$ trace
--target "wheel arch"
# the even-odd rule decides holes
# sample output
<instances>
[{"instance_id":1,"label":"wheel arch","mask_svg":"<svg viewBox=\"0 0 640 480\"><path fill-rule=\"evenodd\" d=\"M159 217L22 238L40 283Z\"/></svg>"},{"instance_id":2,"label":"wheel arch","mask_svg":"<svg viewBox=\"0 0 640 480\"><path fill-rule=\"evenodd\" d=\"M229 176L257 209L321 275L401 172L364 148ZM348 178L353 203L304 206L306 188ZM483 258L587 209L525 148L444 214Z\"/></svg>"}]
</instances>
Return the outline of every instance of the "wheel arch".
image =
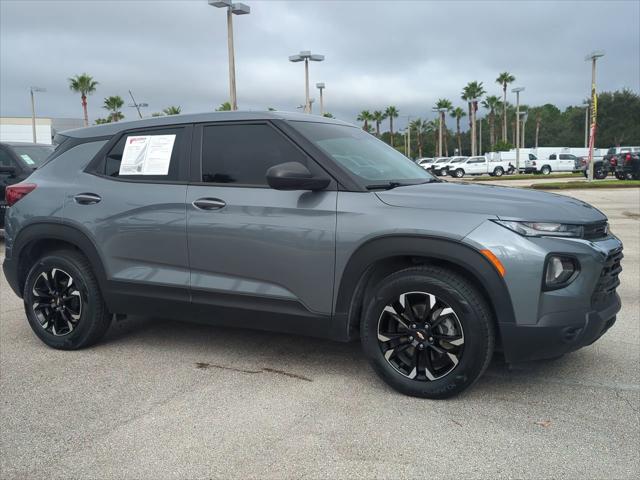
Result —
<instances>
[{"instance_id":1,"label":"wheel arch","mask_svg":"<svg viewBox=\"0 0 640 480\"><path fill-rule=\"evenodd\" d=\"M45 252L65 248L73 249L83 254L88 260L102 290L105 291L106 275L103 263L96 247L87 235L77 228L66 224L54 223L39 223L25 227L16 237L13 246L13 258L15 258L16 280L19 291L23 291L28 271L35 260Z\"/></svg>"},{"instance_id":2,"label":"wheel arch","mask_svg":"<svg viewBox=\"0 0 640 480\"><path fill-rule=\"evenodd\" d=\"M334 334L338 338L350 340L357 338L366 291L376 286L377 282L389 274L402 268L423 264L428 264L446 267L463 275L472 282L488 302L497 323L515 323L515 316L509 293L503 279L487 259L477 250L456 240L418 236L402 235L404 236L387 236L370 240L358 248L349 259L341 276L336 298Z\"/></svg>"}]
</instances>

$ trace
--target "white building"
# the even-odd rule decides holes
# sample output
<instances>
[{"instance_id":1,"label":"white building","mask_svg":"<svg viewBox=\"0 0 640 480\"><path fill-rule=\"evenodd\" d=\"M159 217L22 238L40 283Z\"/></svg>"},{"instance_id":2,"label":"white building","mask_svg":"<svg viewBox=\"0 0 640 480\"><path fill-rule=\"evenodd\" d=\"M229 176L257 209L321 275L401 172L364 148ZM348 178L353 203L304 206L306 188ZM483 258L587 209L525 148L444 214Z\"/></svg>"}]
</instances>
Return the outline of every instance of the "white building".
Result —
<instances>
[{"instance_id":1,"label":"white building","mask_svg":"<svg viewBox=\"0 0 640 480\"><path fill-rule=\"evenodd\" d=\"M33 143L32 117L0 117L0 141L5 141ZM52 120L49 118L36 118L36 143L48 144L52 144Z\"/></svg>"}]
</instances>

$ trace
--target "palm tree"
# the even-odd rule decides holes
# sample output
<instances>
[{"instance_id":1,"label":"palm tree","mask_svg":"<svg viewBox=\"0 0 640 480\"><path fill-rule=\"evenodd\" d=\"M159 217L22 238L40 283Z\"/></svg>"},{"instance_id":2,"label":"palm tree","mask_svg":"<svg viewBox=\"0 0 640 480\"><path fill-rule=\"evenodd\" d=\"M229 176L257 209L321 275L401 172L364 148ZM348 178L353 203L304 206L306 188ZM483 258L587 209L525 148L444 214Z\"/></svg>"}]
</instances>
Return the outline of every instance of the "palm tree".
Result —
<instances>
[{"instance_id":1,"label":"palm tree","mask_svg":"<svg viewBox=\"0 0 640 480\"><path fill-rule=\"evenodd\" d=\"M363 126L363 130L368 131L369 131L369 122L373 119L371 114L368 110L365 110L361 111L357 118L358 121L360 121L364 122Z\"/></svg>"},{"instance_id":2,"label":"palm tree","mask_svg":"<svg viewBox=\"0 0 640 480\"><path fill-rule=\"evenodd\" d=\"M170 106L162 110L165 115L177 115L181 113L181 106Z\"/></svg>"},{"instance_id":3,"label":"palm tree","mask_svg":"<svg viewBox=\"0 0 640 480\"><path fill-rule=\"evenodd\" d=\"M230 102L223 102L220 106L215 109L215 111L232 111Z\"/></svg>"},{"instance_id":4,"label":"palm tree","mask_svg":"<svg viewBox=\"0 0 640 480\"><path fill-rule=\"evenodd\" d=\"M123 107L124 103L123 99L119 96L111 96L104 99L103 108L110 112L110 117L112 122L116 122L124 118L124 116L120 110Z\"/></svg>"},{"instance_id":5,"label":"palm tree","mask_svg":"<svg viewBox=\"0 0 640 480\"><path fill-rule=\"evenodd\" d=\"M84 127L88 126L87 96L95 92L98 82L93 79L90 75L84 73L68 79L70 90L80 94L82 103L84 118Z\"/></svg>"},{"instance_id":6,"label":"palm tree","mask_svg":"<svg viewBox=\"0 0 640 480\"><path fill-rule=\"evenodd\" d=\"M456 130L457 140L459 155L462 155L461 135L460 126L460 121L462 117L466 116L466 112L460 107L457 107L451 111L450 115L456 119Z\"/></svg>"},{"instance_id":7,"label":"palm tree","mask_svg":"<svg viewBox=\"0 0 640 480\"><path fill-rule=\"evenodd\" d=\"M477 100L483 96L486 93L483 87L483 82L473 81L467 84L463 89L461 97L468 102L470 122L469 123L471 131L471 154L473 157L476 153L475 121L475 113L477 110Z\"/></svg>"},{"instance_id":8,"label":"palm tree","mask_svg":"<svg viewBox=\"0 0 640 480\"><path fill-rule=\"evenodd\" d=\"M506 101L507 85L515 81L515 77L507 72L503 72L497 77L496 82L502 85L503 91L503 124L502 139L505 143L507 140L507 128Z\"/></svg>"},{"instance_id":9,"label":"palm tree","mask_svg":"<svg viewBox=\"0 0 640 480\"><path fill-rule=\"evenodd\" d=\"M380 126L381 122L385 120L386 116L384 112L380 111L374 111L372 116L374 121L375 121L376 127L376 134L379 138L380 136Z\"/></svg>"},{"instance_id":10,"label":"palm tree","mask_svg":"<svg viewBox=\"0 0 640 480\"><path fill-rule=\"evenodd\" d=\"M502 103L498 96L493 95L491 96L487 96L483 102L482 100L482 106L489 110L490 141L491 146L495 145L496 141L495 132L495 124L496 112L500 107Z\"/></svg>"},{"instance_id":11,"label":"palm tree","mask_svg":"<svg viewBox=\"0 0 640 480\"><path fill-rule=\"evenodd\" d=\"M393 120L398 117L399 113L398 109L394 106L388 106L385 111L385 114L388 119L389 117L390 139L390 145L394 147L394 137Z\"/></svg>"},{"instance_id":12,"label":"palm tree","mask_svg":"<svg viewBox=\"0 0 640 480\"><path fill-rule=\"evenodd\" d=\"M418 148L418 158L422 158L423 154L424 135L428 132L428 123L419 118L411 122L409 126L411 129L415 130L416 140Z\"/></svg>"},{"instance_id":13,"label":"palm tree","mask_svg":"<svg viewBox=\"0 0 640 480\"><path fill-rule=\"evenodd\" d=\"M445 156L448 156L448 148L446 120L446 114L452 110L452 103L447 99L439 99L436 104L436 108L439 110L446 110L438 113L440 117L439 119L443 124L443 143L445 152Z\"/></svg>"}]
</instances>

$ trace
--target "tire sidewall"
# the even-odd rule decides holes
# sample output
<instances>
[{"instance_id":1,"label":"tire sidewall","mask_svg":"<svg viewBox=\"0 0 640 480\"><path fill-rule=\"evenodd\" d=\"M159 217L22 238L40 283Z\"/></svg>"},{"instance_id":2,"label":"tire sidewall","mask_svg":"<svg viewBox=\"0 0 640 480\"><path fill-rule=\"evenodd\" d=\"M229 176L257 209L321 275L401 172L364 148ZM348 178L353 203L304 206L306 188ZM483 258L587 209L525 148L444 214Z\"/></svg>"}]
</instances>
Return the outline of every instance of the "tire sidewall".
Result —
<instances>
[{"instance_id":1,"label":"tire sidewall","mask_svg":"<svg viewBox=\"0 0 640 480\"><path fill-rule=\"evenodd\" d=\"M544 175L549 175L551 173L551 169L549 167L545 166L544 165L541 169L541 174Z\"/></svg>"},{"instance_id":2,"label":"tire sidewall","mask_svg":"<svg viewBox=\"0 0 640 480\"><path fill-rule=\"evenodd\" d=\"M493 174L498 177L500 177L504 174L504 170L500 167L498 167L494 170Z\"/></svg>"},{"instance_id":3,"label":"tire sidewall","mask_svg":"<svg viewBox=\"0 0 640 480\"><path fill-rule=\"evenodd\" d=\"M408 395L435 398L444 398L454 395L471 385L477 378L484 368L487 349L490 349L489 333L480 313L476 312L462 293L450 285L424 273L413 273L406 276L397 278L388 284L382 286L374 295L370 296L363 321L362 341L364 350L376 371L394 388ZM433 294L448 304L457 315L463 330L465 341L462 358L454 370L443 377L434 381L416 381L403 376L392 367L384 357L378 343L377 334L379 318L385 306L401 294L412 291L419 291Z\"/></svg>"},{"instance_id":4,"label":"tire sidewall","mask_svg":"<svg viewBox=\"0 0 640 480\"><path fill-rule=\"evenodd\" d=\"M35 334L46 344L55 348L66 349L72 349L85 342L91 331L92 322L96 314L96 301L95 294L89 288L84 274L72 259L63 254L51 254L40 259L32 267L27 277L23 294L24 304L28 321ZM35 281L42 272L51 270L53 268L58 268L68 273L72 278L80 293L82 304L81 315L74 330L69 334L62 336L55 336L42 328L32 308L34 297L32 290Z\"/></svg>"},{"instance_id":5,"label":"tire sidewall","mask_svg":"<svg viewBox=\"0 0 640 480\"><path fill-rule=\"evenodd\" d=\"M464 176L464 171L461 169L457 169L454 174L455 174L456 178L463 178Z\"/></svg>"}]
</instances>

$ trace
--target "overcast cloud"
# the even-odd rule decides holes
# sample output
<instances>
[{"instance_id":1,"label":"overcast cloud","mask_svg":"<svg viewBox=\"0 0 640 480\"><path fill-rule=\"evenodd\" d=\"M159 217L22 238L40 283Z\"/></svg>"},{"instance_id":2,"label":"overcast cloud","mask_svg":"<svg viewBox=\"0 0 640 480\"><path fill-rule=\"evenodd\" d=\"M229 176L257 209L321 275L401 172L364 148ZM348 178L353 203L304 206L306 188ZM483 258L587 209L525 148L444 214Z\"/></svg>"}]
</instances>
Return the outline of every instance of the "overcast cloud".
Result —
<instances>
[{"instance_id":1,"label":"overcast cloud","mask_svg":"<svg viewBox=\"0 0 640 480\"><path fill-rule=\"evenodd\" d=\"M326 82L325 108L344 120L354 121L358 111L396 105L402 115L432 117L431 109L438 98L448 98L461 107L460 90L469 80L483 81L489 93L502 93L495 80L500 71L510 71L526 89L521 100L529 104L554 103L562 107L581 103L589 93L590 67L583 57L592 49L606 50L606 55L598 64L598 90L640 89L640 1L620 1L341 1L302 1L242 0L252 8L251 15L234 17L238 100L241 109L292 109L304 102L303 65L288 62L288 56L304 49L327 56L325 62L311 64L311 83ZM30 116L29 85L48 88L36 98L39 116L81 118L80 99L68 89L67 78L86 71L101 83L89 100L90 118L107 116L101 106L104 96L119 95L127 101L130 88L139 101L149 103L148 114L170 105L181 105L184 112L208 111L228 99L226 23L223 11L208 6L206 0L76 1L0 0L0 116ZM123 109L128 119L135 118L133 108Z\"/></svg>"}]
</instances>

